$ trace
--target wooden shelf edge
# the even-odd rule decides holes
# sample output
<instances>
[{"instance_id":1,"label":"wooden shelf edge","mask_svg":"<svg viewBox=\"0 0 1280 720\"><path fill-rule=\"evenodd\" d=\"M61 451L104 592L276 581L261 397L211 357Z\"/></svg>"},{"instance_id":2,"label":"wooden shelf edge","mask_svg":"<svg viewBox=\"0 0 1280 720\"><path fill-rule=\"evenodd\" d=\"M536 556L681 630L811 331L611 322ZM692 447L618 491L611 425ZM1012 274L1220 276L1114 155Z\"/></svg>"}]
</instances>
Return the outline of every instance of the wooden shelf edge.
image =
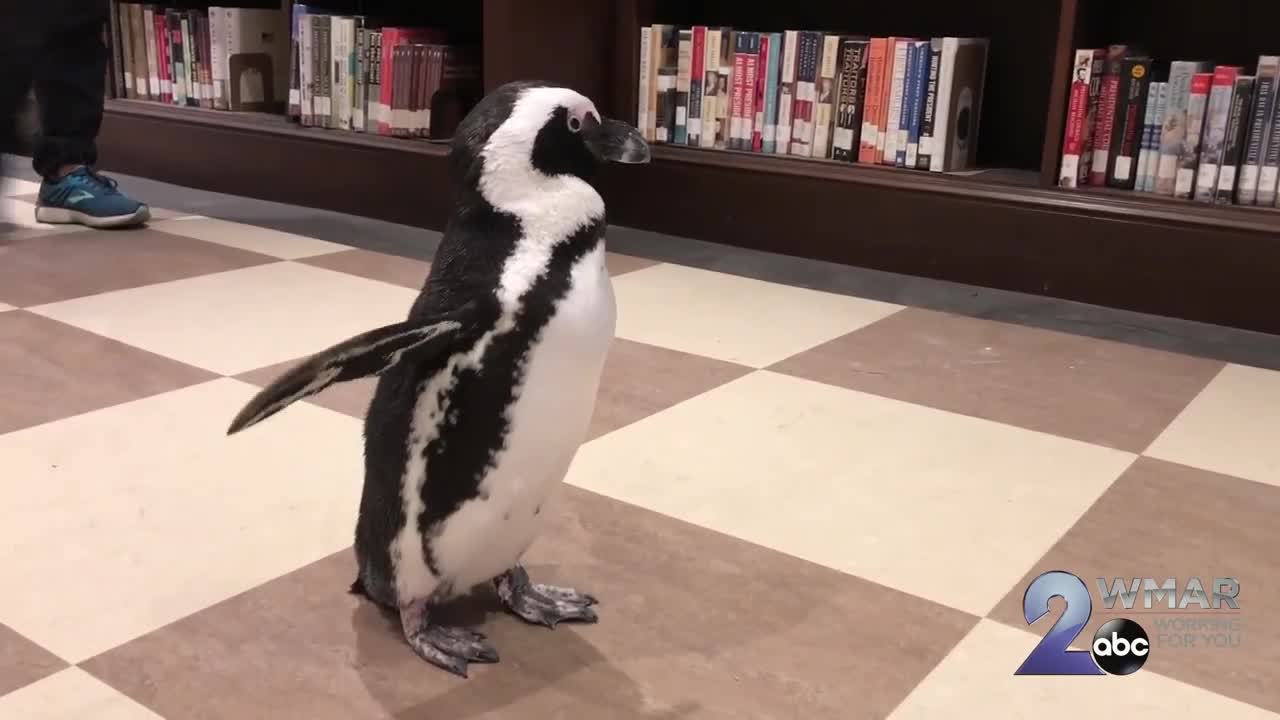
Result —
<instances>
[{"instance_id":1,"label":"wooden shelf edge","mask_svg":"<svg viewBox=\"0 0 1280 720\"><path fill-rule=\"evenodd\" d=\"M144 100L108 99L105 103L106 112L123 115L130 115L188 124L214 126L247 132L271 134L308 141L335 143L441 157L449 155L449 144L444 141L416 140L343 130L301 126L281 116L264 113L244 113L189 107L182 107Z\"/></svg>"},{"instance_id":2,"label":"wooden shelf edge","mask_svg":"<svg viewBox=\"0 0 1280 720\"><path fill-rule=\"evenodd\" d=\"M653 160L660 163L684 163L751 172L794 176L875 186L913 192L949 194L992 202L1035 206L1049 210L1167 224L1220 227L1280 237L1280 209L1202 204L1127 191L1097 188L1061 189L986 180L980 175L946 174L881 166L738 151L659 145L653 146Z\"/></svg>"}]
</instances>

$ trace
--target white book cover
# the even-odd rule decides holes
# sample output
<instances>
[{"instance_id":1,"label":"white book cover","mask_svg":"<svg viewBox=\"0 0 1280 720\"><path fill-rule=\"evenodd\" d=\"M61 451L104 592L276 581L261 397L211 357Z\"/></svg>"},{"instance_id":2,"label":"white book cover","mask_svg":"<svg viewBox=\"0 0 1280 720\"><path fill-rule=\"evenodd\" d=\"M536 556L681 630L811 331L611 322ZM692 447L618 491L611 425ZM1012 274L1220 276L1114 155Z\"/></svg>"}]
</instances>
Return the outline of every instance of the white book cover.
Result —
<instances>
[{"instance_id":1,"label":"white book cover","mask_svg":"<svg viewBox=\"0 0 1280 720\"><path fill-rule=\"evenodd\" d=\"M900 123L903 104L907 57L911 40L896 40L893 50L893 70L886 123L883 164L892 165L896 164L896 154L900 140Z\"/></svg>"}]
</instances>

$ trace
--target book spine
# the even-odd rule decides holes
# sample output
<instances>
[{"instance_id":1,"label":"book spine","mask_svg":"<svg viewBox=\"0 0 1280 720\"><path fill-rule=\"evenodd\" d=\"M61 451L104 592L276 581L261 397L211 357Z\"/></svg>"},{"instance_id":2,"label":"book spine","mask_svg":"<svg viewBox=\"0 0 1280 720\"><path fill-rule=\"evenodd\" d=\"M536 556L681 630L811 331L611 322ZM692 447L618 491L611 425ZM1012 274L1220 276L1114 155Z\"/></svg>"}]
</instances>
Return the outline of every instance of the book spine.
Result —
<instances>
[{"instance_id":1,"label":"book spine","mask_svg":"<svg viewBox=\"0 0 1280 720\"><path fill-rule=\"evenodd\" d=\"M1103 75L1105 67L1106 51L1101 49L1096 51L1092 59L1092 69L1090 78L1089 97L1083 133L1083 147L1081 155L1081 162L1080 175L1078 179L1078 184L1087 184L1092 170L1093 156L1095 147L1097 120L1101 103L1101 95Z\"/></svg>"},{"instance_id":2,"label":"book spine","mask_svg":"<svg viewBox=\"0 0 1280 720\"><path fill-rule=\"evenodd\" d=\"M298 67L299 71L300 125L309 127L315 125L314 72L314 19L312 15L303 12L299 17L299 50Z\"/></svg>"},{"instance_id":3,"label":"book spine","mask_svg":"<svg viewBox=\"0 0 1280 720\"><path fill-rule=\"evenodd\" d=\"M1178 164L1175 181L1174 198L1189 199L1193 195L1208 103L1213 81L1213 73L1197 73L1193 77L1189 95L1186 116L1186 134Z\"/></svg>"},{"instance_id":4,"label":"book spine","mask_svg":"<svg viewBox=\"0 0 1280 720\"><path fill-rule=\"evenodd\" d=\"M814 112L814 139L811 149L811 156L817 158L830 158L832 153L832 139L834 127L836 81L838 73L841 39L837 34L819 35L821 53L816 90L817 94Z\"/></svg>"},{"instance_id":5,"label":"book spine","mask_svg":"<svg viewBox=\"0 0 1280 720\"><path fill-rule=\"evenodd\" d=\"M345 95L345 75L342 61L345 51L345 18L338 16L331 18L327 68L331 84L331 127L338 129L344 129L345 119L345 112L350 109L349 103Z\"/></svg>"},{"instance_id":6,"label":"book spine","mask_svg":"<svg viewBox=\"0 0 1280 720\"><path fill-rule=\"evenodd\" d=\"M140 30L144 38L144 48L146 55L146 69L149 99L156 101L164 101L164 89L162 85L157 44L157 35L155 31L155 8L151 5L143 5L143 21Z\"/></svg>"},{"instance_id":7,"label":"book spine","mask_svg":"<svg viewBox=\"0 0 1280 720\"><path fill-rule=\"evenodd\" d=\"M728 149L743 149L742 136L743 131L744 83L746 76L745 48L747 36L747 32L737 32L734 37L732 82L730 94L730 130L728 142Z\"/></svg>"},{"instance_id":8,"label":"book spine","mask_svg":"<svg viewBox=\"0 0 1280 720\"><path fill-rule=\"evenodd\" d=\"M912 101L918 89L917 84L917 72L919 65L916 42L909 41L906 46L906 63L904 71L902 103L898 123L898 136L895 142L894 165L898 167L906 167L910 140L911 110Z\"/></svg>"},{"instance_id":9,"label":"book spine","mask_svg":"<svg viewBox=\"0 0 1280 720\"><path fill-rule=\"evenodd\" d=\"M858 39L846 39L841 44L837 86L837 97L831 155L832 159L847 163L856 161L859 145L859 135L861 128L861 106L862 94L860 85L865 77L867 41Z\"/></svg>"},{"instance_id":10,"label":"book spine","mask_svg":"<svg viewBox=\"0 0 1280 720\"><path fill-rule=\"evenodd\" d=\"M380 102L383 73L382 56L381 52L383 34L381 30L372 30L368 37L369 43L367 49L369 72L369 83L367 91L366 132L372 134L377 134L379 130L379 124L382 120L382 110Z\"/></svg>"},{"instance_id":11,"label":"book spine","mask_svg":"<svg viewBox=\"0 0 1280 720\"><path fill-rule=\"evenodd\" d=\"M1242 205L1253 205L1257 204L1260 171L1267 147L1267 142L1275 109L1277 90L1277 83L1280 79L1280 56L1264 55L1258 59L1255 90L1255 99L1252 106L1246 146L1243 159L1236 202Z\"/></svg>"},{"instance_id":12,"label":"book spine","mask_svg":"<svg viewBox=\"0 0 1280 720\"><path fill-rule=\"evenodd\" d=\"M212 21L209 14L202 14L199 19L202 49L202 71L204 87L203 94L204 107L212 109L217 107L213 79L215 59L212 44Z\"/></svg>"},{"instance_id":13,"label":"book spine","mask_svg":"<svg viewBox=\"0 0 1280 720\"><path fill-rule=\"evenodd\" d=\"M214 109L227 110L227 100L224 67L222 62L226 55L225 44L223 38L226 24L223 18L224 9L216 6L210 6L208 10L208 33L210 49L210 94Z\"/></svg>"},{"instance_id":14,"label":"book spine","mask_svg":"<svg viewBox=\"0 0 1280 720\"><path fill-rule=\"evenodd\" d=\"M703 123L704 93L706 82L705 59L707 26L693 26L691 36L688 114L685 145L697 147L701 145Z\"/></svg>"},{"instance_id":15,"label":"book spine","mask_svg":"<svg viewBox=\"0 0 1280 720\"><path fill-rule=\"evenodd\" d=\"M169 49L167 41L168 36L163 10L152 7L152 24L146 29L152 37L151 41L155 47L156 71L159 79L160 101L167 103L173 103L172 79L170 69Z\"/></svg>"},{"instance_id":16,"label":"book spine","mask_svg":"<svg viewBox=\"0 0 1280 720\"><path fill-rule=\"evenodd\" d=\"M1136 187L1138 158L1143 140L1144 116L1148 103L1151 63L1150 58L1125 58L1122 63L1111 138L1112 153L1106 171L1108 186L1131 190Z\"/></svg>"},{"instance_id":17,"label":"book spine","mask_svg":"<svg viewBox=\"0 0 1280 720\"><path fill-rule=\"evenodd\" d=\"M893 53L893 70L890 81L888 109L884 124L886 135L883 157L881 163L887 165L896 165L899 141L904 139L901 132L902 107L907 77L910 40L900 38L895 41Z\"/></svg>"},{"instance_id":18,"label":"book spine","mask_svg":"<svg viewBox=\"0 0 1280 720\"><path fill-rule=\"evenodd\" d=\"M781 61L778 95L778 118L775 136L774 153L779 154L789 154L794 130L794 109L798 62L799 31L789 30L783 33Z\"/></svg>"},{"instance_id":19,"label":"book spine","mask_svg":"<svg viewBox=\"0 0 1280 720\"><path fill-rule=\"evenodd\" d=\"M704 69L704 81L701 116L701 128L699 142L701 148L714 148L718 131L721 96L719 89L719 67L721 32L719 28L708 28L705 34Z\"/></svg>"},{"instance_id":20,"label":"book spine","mask_svg":"<svg viewBox=\"0 0 1280 720\"><path fill-rule=\"evenodd\" d=\"M143 5L132 3L131 8L131 24L130 28L133 64L133 77L135 94L138 99L151 100L158 100L158 96L152 96L149 80L149 69L147 63L145 14Z\"/></svg>"},{"instance_id":21,"label":"book spine","mask_svg":"<svg viewBox=\"0 0 1280 720\"><path fill-rule=\"evenodd\" d=\"M189 33L189 18L185 12L181 12L177 17L178 31L180 38L181 56L182 60L184 93L183 104L187 106L198 105L199 91L198 87L194 81L193 48Z\"/></svg>"},{"instance_id":22,"label":"book spine","mask_svg":"<svg viewBox=\"0 0 1280 720\"><path fill-rule=\"evenodd\" d=\"M881 37L871 38L868 49L867 76L863 101L862 122L857 161L861 163L873 163L875 159L875 152L878 134L876 119L878 112L888 39Z\"/></svg>"},{"instance_id":23,"label":"book spine","mask_svg":"<svg viewBox=\"0 0 1280 720\"><path fill-rule=\"evenodd\" d=\"M1063 150L1058 181L1058 186L1066 188L1078 187L1083 161L1085 126L1088 112L1089 90L1095 50L1087 49L1076 50L1072 64L1073 72L1068 103L1068 114L1064 129Z\"/></svg>"},{"instance_id":24,"label":"book spine","mask_svg":"<svg viewBox=\"0 0 1280 720\"><path fill-rule=\"evenodd\" d=\"M1266 147L1259 173L1259 184L1256 205L1264 207L1271 207L1276 206L1279 195L1278 188L1280 184L1280 97L1274 104L1270 127L1266 142Z\"/></svg>"},{"instance_id":25,"label":"book spine","mask_svg":"<svg viewBox=\"0 0 1280 720\"><path fill-rule=\"evenodd\" d=\"M1128 47L1121 45L1113 45L1108 48L1104 64L1104 70L1099 85L1097 108L1093 129L1093 149L1090 165L1090 170L1087 180L1090 185L1105 185L1112 158L1112 147L1114 127L1117 119L1117 109L1125 55Z\"/></svg>"},{"instance_id":26,"label":"book spine","mask_svg":"<svg viewBox=\"0 0 1280 720\"><path fill-rule=\"evenodd\" d=\"M942 40L936 37L929 42L929 63L924 102L921 119L916 169L928 170L930 166L934 141L935 119L938 100L938 91L940 71Z\"/></svg>"},{"instance_id":27,"label":"book spine","mask_svg":"<svg viewBox=\"0 0 1280 720\"><path fill-rule=\"evenodd\" d=\"M1247 132L1250 120L1250 109L1256 84L1256 76L1239 76L1235 82L1228 119L1222 165L1219 174L1214 202L1221 204L1230 204L1235 194L1237 180L1247 138Z\"/></svg>"},{"instance_id":28,"label":"book spine","mask_svg":"<svg viewBox=\"0 0 1280 720\"><path fill-rule=\"evenodd\" d=\"M894 69L897 56L896 50L899 38L893 36L886 38L885 57L879 91L879 96L875 120L876 128L876 149L873 162L877 164L883 164L886 148L890 143L888 123L894 80Z\"/></svg>"},{"instance_id":29,"label":"book spine","mask_svg":"<svg viewBox=\"0 0 1280 720\"><path fill-rule=\"evenodd\" d=\"M820 49L816 35L809 31L801 31L799 38L799 51L797 61L797 73L795 107L793 111L793 128L790 154L808 157L812 156L812 146L814 134L814 102L816 98L816 78Z\"/></svg>"},{"instance_id":30,"label":"book spine","mask_svg":"<svg viewBox=\"0 0 1280 720\"><path fill-rule=\"evenodd\" d=\"M111 74L112 72L112 90L115 97L120 98L127 97L125 82L124 49L122 41L123 34L121 29L120 16L125 9L120 3L113 0L109 6L108 31L109 35Z\"/></svg>"},{"instance_id":31,"label":"book spine","mask_svg":"<svg viewBox=\"0 0 1280 720\"><path fill-rule=\"evenodd\" d=\"M355 28L353 55L354 91L352 109L351 129L356 132L363 132L366 124L366 106L368 75L367 55L366 51L367 43L367 31L362 25Z\"/></svg>"},{"instance_id":32,"label":"book spine","mask_svg":"<svg viewBox=\"0 0 1280 720\"><path fill-rule=\"evenodd\" d=\"M1158 95L1163 82L1150 82L1147 97L1143 111L1143 122L1141 138L1136 166L1134 189L1138 191L1145 191L1148 174L1148 169L1152 151L1152 144L1155 136L1154 127L1156 121L1158 105Z\"/></svg>"},{"instance_id":33,"label":"book spine","mask_svg":"<svg viewBox=\"0 0 1280 720\"><path fill-rule=\"evenodd\" d=\"M671 143L674 139L677 111L677 94L679 71L679 30L674 26L666 26L663 38L663 55L662 72L665 78L661 86L666 96L664 107L665 112L663 121L666 129L664 142Z\"/></svg>"},{"instance_id":34,"label":"book spine","mask_svg":"<svg viewBox=\"0 0 1280 720\"><path fill-rule=\"evenodd\" d=\"M134 12L138 6L133 3L120 3L118 11L120 23L120 42L122 61L121 66L124 90L124 97L131 99L138 99L138 92L140 79L135 77L136 66L134 56L136 44L133 37L134 31Z\"/></svg>"},{"instance_id":35,"label":"book spine","mask_svg":"<svg viewBox=\"0 0 1280 720\"><path fill-rule=\"evenodd\" d=\"M649 122L651 89L650 84L650 71L652 55L652 26L642 26L640 30L640 45L637 82L638 86L637 118L636 126L646 141L653 142L654 139L650 130Z\"/></svg>"},{"instance_id":36,"label":"book spine","mask_svg":"<svg viewBox=\"0 0 1280 720\"><path fill-rule=\"evenodd\" d=\"M907 126L908 134L903 168L916 168L918 161L920 136L922 119L930 69L931 53L931 44L926 41L918 41L913 48L915 55L913 67L913 76L910 110Z\"/></svg>"},{"instance_id":37,"label":"book spine","mask_svg":"<svg viewBox=\"0 0 1280 720\"><path fill-rule=\"evenodd\" d=\"M756 130L756 87L759 74L759 33L753 32L743 33L746 37L744 51L743 106L740 145L740 149L748 151L753 150Z\"/></svg>"},{"instance_id":38,"label":"book spine","mask_svg":"<svg viewBox=\"0 0 1280 720\"><path fill-rule=\"evenodd\" d=\"M672 142L683 145L687 143L689 106L692 66L692 30L681 29L678 33L678 55L675 122Z\"/></svg>"},{"instance_id":39,"label":"book spine","mask_svg":"<svg viewBox=\"0 0 1280 720\"><path fill-rule=\"evenodd\" d=\"M1202 146L1196 169L1196 177L1192 193L1193 200L1204 203L1214 203L1217 186L1224 156L1227 128L1230 118L1233 97L1236 90L1236 79L1240 76L1242 68L1231 66L1218 66L1213 73L1206 111Z\"/></svg>"},{"instance_id":40,"label":"book spine","mask_svg":"<svg viewBox=\"0 0 1280 720\"><path fill-rule=\"evenodd\" d=\"M668 33L670 26L659 24L653 24L650 29L649 102L650 111L647 117L648 129L653 138L653 142L666 142L661 135L665 121L665 89L662 85L661 75L664 64L664 38Z\"/></svg>"},{"instance_id":41,"label":"book spine","mask_svg":"<svg viewBox=\"0 0 1280 720\"><path fill-rule=\"evenodd\" d=\"M315 45L318 52L317 64L318 86L315 100L319 103L317 114L317 125L329 129L334 128L333 95L332 54L332 37L333 33L332 16L316 16L319 23Z\"/></svg>"},{"instance_id":42,"label":"book spine","mask_svg":"<svg viewBox=\"0 0 1280 720\"><path fill-rule=\"evenodd\" d=\"M1200 63L1189 61L1176 61L1171 64L1169 79L1169 93L1164 120L1162 124L1160 153L1157 167L1155 192L1160 195L1173 196L1175 190L1180 160L1186 135L1187 113L1193 76L1199 72L1201 67Z\"/></svg>"},{"instance_id":43,"label":"book spine","mask_svg":"<svg viewBox=\"0 0 1280 720\"><path fill-rule=\"evenodd\" d=\"M1169 102L1170 88L1169 82L1163 80L1159 85L1159 91L1156 100L1156 108L1153 122L1150 154L1145 171L1146 178L1145 191L1151 193L1155 193L1160 161L1160 155L1162 144L1163 128Z\"/></svg>"},{"instance_id":44,"label":"book spine","mask_svg":"<svg viewBox=\"0 0 1280 720\"><path fill-rule=\"evenodd\" d=\"M714 143L715 149L725 149L731 146L734 75L734 54L736 38L735 32L726 28L720 30L718 77L720 99L717 106L717 131Z\"/></svg>"},{"instance_id":45,"label":"book spine","mask_svg":"<svg viewBox=\"0 0 1280 720\"><path fill-rule=\"evenodd\" d=\"M780 110L780 83L783 35L775 32L766 36L767 47L762 44L762 56L765 62L764 93L765 111L763 123L761 152L772 154L777 152L777 139Z\"/></svg>"},{"instance_id":46,"label":"book spine","mask_svg":"<svg viewBox=\"0 0 1280 720\"><path fill-rule=\"evenodd\" d=\"M295 2L290 5L289 52L289 90L286 111L287 116L291 118L300 118L301 112L301 104L299 56L299 45L300 37L298 31L299 17L304 7L301 3Z\"/></svg>"},{"instance_id":47,"label":"book spine","mask_svg":"<svg viewBox=\"0 0 1280 720\"><path fill-rule=\"evenodd\" d=\"M770 37L768 33L755 33L753 37L753 48L755 53L752 59L752 76L754 85L752 138L751 149L755 152L763 152L766 129L767 108L766 95L768 83Z\"/></svg>"}]
</instances>

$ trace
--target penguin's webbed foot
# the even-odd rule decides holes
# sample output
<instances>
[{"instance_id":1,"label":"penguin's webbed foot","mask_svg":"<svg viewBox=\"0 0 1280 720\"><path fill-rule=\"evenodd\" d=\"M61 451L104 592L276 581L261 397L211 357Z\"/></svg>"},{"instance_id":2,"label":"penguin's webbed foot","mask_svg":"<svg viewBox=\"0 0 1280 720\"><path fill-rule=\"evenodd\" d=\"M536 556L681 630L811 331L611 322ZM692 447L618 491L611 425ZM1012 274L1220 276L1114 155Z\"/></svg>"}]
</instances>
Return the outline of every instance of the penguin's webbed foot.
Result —
<instances>
[{"instance_id":1,"label":"penguin's webbed foot","mask_svg":"<svg viewBox=\"0 0 1280 720\"><path fill-rule=\"evenodd\" d=\"M573 589L533 583L524 568L518 566L497 577L494 581L499 598L510 612L528 622L553 628L561 622L574 622L595 623L599 617L591 607L599 602L592 596Z\"/></svg>"},{"instance_id":2,"label":"penguin's webbed foot","mask_svg":"<svg viewBox=\"0 0 1280 720\"><path fill-rule=\"evenodd\" d=\"M487 642L483 634L463 628L430 623L426 600L421 600L399 610L405 639L417 655L431 664L464 678L468 676L468 667L470 662L487 663L497 663L499 658L496 649Z\"/></svg>"}]
</instances>

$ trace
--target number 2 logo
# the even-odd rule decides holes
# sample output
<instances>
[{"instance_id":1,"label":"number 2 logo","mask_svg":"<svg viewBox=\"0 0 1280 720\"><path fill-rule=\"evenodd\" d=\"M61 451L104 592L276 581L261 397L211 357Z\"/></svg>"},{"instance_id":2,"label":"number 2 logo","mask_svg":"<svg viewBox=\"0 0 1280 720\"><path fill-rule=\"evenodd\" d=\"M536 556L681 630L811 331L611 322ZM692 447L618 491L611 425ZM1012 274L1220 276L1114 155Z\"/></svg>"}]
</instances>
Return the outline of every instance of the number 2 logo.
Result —
<instances>
[{"instance_id":1,"label":"number 2 logo","mask_svg":"<svg viewBox=\"0 0 1280 720\"><path fill-rule=\"evenodd\" d=\"M1091 616L1092 602L1087 587L1081 579L1073 574L1061 571L1050 571L1040 575L1029 585L1024 595L1023 608L1026 621L1030 626L1050 612L1049 601L1054 597L1062 597L1066 602L1066 609L1016 671L1014 675L1105 675L1088 650L1071 650L1070 645L1084 628Z\"/></svg>"}]
</instances>

